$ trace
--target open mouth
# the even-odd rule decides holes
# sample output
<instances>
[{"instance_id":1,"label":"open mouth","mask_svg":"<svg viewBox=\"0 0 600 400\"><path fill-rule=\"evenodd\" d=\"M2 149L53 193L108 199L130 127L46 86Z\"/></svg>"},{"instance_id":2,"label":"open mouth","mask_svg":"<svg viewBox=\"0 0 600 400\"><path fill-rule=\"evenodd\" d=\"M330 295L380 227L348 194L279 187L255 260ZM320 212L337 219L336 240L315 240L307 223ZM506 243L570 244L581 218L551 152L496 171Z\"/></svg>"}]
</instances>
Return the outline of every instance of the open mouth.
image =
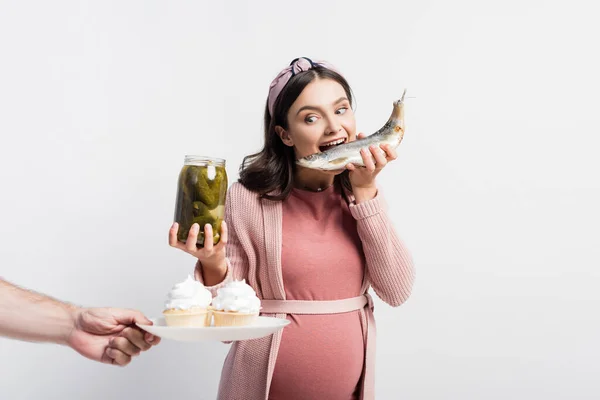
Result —
<instances>
[{"instance_id":1,"label":"open mouth","mask_svg":"<svg viewBox=\"0 0 600 400\"><path fill-rule=\"evenodd\" d=\"M343 139L339 139L331 141L319 146L319 150L322 152L333 148L342 144L346 143L347 139L345 138L341 138Z\"/></svg>"}]
</instances>

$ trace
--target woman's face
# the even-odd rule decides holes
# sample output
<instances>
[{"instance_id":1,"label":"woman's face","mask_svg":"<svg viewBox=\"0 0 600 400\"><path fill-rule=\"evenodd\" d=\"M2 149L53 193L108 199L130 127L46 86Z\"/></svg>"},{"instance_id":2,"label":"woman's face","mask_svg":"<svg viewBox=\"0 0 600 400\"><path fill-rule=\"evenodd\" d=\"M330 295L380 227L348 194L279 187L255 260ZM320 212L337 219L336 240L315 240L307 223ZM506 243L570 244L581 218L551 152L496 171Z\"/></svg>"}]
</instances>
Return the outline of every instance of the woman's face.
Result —
<instances>
[{"instance_id":1,"label":"woman's face","mask_svg":"<svg viewBox=\"0 0 600 400\"><path fill-rule=\"evenodd\" d=\"M356 130L355 118L344 88L334 80L317 78L307 85L288 111L288 127L286 131L279 129L280 136L285 144L294 147L296 158L300 158L312 154L323 151L333 146L355 140Z\"/></svg>"}]
</instances>

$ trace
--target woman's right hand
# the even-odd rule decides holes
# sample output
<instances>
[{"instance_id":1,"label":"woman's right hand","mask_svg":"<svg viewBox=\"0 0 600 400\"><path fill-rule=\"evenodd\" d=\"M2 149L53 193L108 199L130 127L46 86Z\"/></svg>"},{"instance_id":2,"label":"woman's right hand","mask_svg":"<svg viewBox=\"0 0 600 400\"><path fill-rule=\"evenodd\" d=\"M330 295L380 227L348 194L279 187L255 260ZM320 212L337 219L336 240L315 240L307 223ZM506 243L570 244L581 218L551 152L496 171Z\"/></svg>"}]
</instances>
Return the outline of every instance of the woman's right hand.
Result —
<instances>
[{"instance_id":1,"label":"woman's right hand","mask_svg":"<svg viewBox=\"0 0 600 400\"><path fill-rule=\"evenodd\" d=\"M202 271L205 286L211 286L219 283L224 279L227 272L226 256L227 232L227 226L225 220L221 224L220 240L218 244L214 245L212 227L209 223L204 226L204 247L200 248L196 247L199 229L199 225L195 222L190 229L187 239L185 243L179 242L177 238L177 233L180 226L176 221L172 226L169 232L169 245L182 250L198 259L202 267Z\"/></svg>"}]
</instances>

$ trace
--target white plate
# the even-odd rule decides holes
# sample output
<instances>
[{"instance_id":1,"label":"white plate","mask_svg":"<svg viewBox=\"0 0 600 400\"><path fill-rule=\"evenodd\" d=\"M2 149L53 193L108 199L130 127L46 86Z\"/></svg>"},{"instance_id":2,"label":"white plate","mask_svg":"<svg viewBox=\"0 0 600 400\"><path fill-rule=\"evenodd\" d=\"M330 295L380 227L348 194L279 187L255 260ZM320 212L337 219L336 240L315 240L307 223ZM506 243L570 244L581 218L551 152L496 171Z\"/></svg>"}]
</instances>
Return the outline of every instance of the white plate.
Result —
<instances>
[{"instance_id":1,"label":"white plate","mask_svg":"<svg viewBox=\"0 0 600 400\"><path fill-rule=\"evenodd\" d=\"M154 325L147 325L136 323L140 328L162 338L188 342L199 341L231 341L255 339L267 336L274 333L283 328L291 322L286 319L282 319L272 317L258 316L257 320L251 325L235 327L217 327L213 326L205 327L168 327L165 322L164 317L154 318L150 318Z\"/></svg>"}]
</instances>

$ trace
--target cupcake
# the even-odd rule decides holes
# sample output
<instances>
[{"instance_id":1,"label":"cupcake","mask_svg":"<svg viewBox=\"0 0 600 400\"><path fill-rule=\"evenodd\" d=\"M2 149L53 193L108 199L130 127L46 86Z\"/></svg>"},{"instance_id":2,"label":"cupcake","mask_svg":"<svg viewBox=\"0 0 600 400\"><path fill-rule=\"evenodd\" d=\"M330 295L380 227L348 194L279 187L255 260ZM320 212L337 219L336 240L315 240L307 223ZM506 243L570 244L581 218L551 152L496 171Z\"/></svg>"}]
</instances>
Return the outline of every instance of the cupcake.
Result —
<instances>
[{"instance_id":1,"label":"cupcake","mask_svg":"<svg viewBox=\"0 0 600 400\"><path fill-rule=\"evenodd\" d=\"M213 299L212 303L214 326L244 326L252 324L258 317L261 303L252 287L247 284L243 281L234 281L227 283L224 287L217 290L217 296Z\"/></svg>"},{"instance_id":2,"label":"cupcake","mask_svg":"<svg viewBox=\"0 0 600 400\"><path fill-rule=\"evenodd\" d=\"M209 307L212 300L212 295L210 291L203 286L200 282L193 279L191 275L188 275L187 279L183 282L175 284L168 294L164 307L163 315L167 326L178 327L202 327L210 325L210 314Z\"/></svg>"}]
</instances>

